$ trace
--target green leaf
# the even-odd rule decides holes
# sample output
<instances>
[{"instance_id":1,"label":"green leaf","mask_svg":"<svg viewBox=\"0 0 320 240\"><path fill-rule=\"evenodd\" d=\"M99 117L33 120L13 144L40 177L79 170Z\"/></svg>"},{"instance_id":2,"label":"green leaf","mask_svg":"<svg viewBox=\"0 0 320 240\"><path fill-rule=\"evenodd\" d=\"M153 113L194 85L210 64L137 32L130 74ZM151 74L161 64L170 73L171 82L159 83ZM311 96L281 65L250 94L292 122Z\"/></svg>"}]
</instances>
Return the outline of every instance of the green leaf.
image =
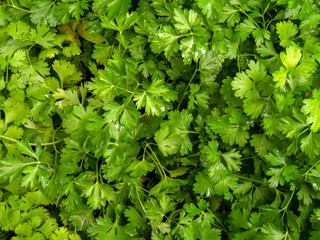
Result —
<instances>
[{"instance_id":1,"label":"green leaf","mask_svg":"<svg viewBox=\"0 0 320 240\"><path fill-rule=\"evenodd\" d=\"M108 1L100 0L96 0L94 1L93 2L93 11L99 13L99 15L102 15L106 13L107 12L109 18L113 18L119 15L123 15L127 13L128 9L130 8L131 0L106 0Z\"/></svg>"},{"instance_id":2,"label":"green leaf","mask_svg":"<svg viewBox=\"0 0 320 240\"><path fill-rule=\"evenodd\" d=\"M106 205L106 201L113 201L115 198L115 193L113 189L109 186L105 184L101 184L97 182L93 184L88 184L84 190L83 191L82 195L87 197L88 199L88 203L92 209L102 209L100 208Z\"/></svg>"},{"instance_id":3,"label":"green leaf","mask_svg":"<svg viewBox=\"0 0 320 240\"><path fill-rule=\"evenodd\" d=\"M13 182L16 180L20 177L21 177L23 169L29 164L27 163L26 163L16 158L7 158L0 161L2 165L1 168L0 173L0 177L3 178L9 178L10 183L11 182Z\"/></svg>"},{"instance_id":4,"label":"green leaf","mask_svg":"<svg viewBox=\"0 0 320 240\"><path fill-rule=\"evenodd\" d=\"M13 38L14 39L21 39L25 40L28 39L28 36L30 32L30 27L27 23L20 21L16 22L11 22L7 27L7 34Z\"/></svg>"},{"instance_id":5,"label":"green leaf","mask_svg":"<svg viewBox=\"0 0 320 240\"><path fill-rule=\"evenodd\" d=\"M303 106L301 109L302 112L306 115L308 115L307 120L307 124L312 124L310 128L310 129L312 132L316 132L319 130L320 126L320 117L318 108L320 101L320 93L318 89L315 89L312 94L312 98L303 100L304 105Z\"/></svg>"},{"instance_id":6,"label":"green leaf","mask_svg":"<svg viewBox=\"0 0 320 240\"><path fill-rule=\"evenodd\" d=\"M52 96L57 100L56 105L61 108L62 108L65 106L67 106L72 105L72 106L81 104L80 103L79 96L78 97L78 92L74 90L75 91L69 90L64 90L59 88L56 91Z\"/></svg>"},{"instance_id":7,"label":"green leaf","mask_svg":"<svg viewBox=\"0 0 320 240\"><path fill-rule=\"evenodd\" d=\"M148 160L143 159L142 161L133 161L127 169L126 172L130 172L130 175L134 177L139 177L146 176L147 173L153 171L153 170L155 166L147 161Z\"/></svg>"},{"instance_id":8,"label":"green leaf","mask_svg":"<svg viewBox=\"0 0 320 240\"><path fill-rule=\"evenodd\" d=\"M49 48L53 46L52 40L53 41L55 37L55 34L51 32L51 31L50 27L43 25L38 25L36 29L31 29L30 31L30 35L29 37L31 41L33 41L37 44L45 48Z\"/></svg>"},{"instance_id":9,"label":"green leaf","mask_svg":"<svg viewBox=\"0 0 320 240\"><path fill-rule=\"evenodd\" d=\"M254 134L250 136L252 139L250 141L251 146L253 146L254 147L256 152L257 152L259 156L265 156L267 153L271 148L271 144L267 138L265 134Z\"/></svg>"},{"instance_id":10,"label":"green leaf","mask_svg":"<svg viewBox=\"0 0 320 240\"><path fill-rule=\"evenodd\" d=\"M269 154L265 156L265 159L269 162L274 166L278 166L285 165L286 163L286 159L283 155L282 157L281 151L280 153L279 151L275 149L274 148L273 153L269 153Z\"/></svg>"},{"instance_id":11,"label":"green leaf","mask_svg":"<svg viewBox=\"0 0 320 240\"><path fill-rule=\"evenodd\" d=\"M17 143L17 147L20 151L21 153L34 158L38 160L38 158L39 156L33 151L28 143L24 141L18 141Z\"/></svg>"},{"instance_id":12,"label":"green leaf","mask_svg":"<svg viewBox=\"0 0 320 240\"><path fill-rule=\"evenodd\" d=\"M226 162L227 166L227 168L231 171L235 171L239 172L240 171L240 167L242 163L241 164L240 158L243 156L239 153L240 152L235 150L237 149L232 149L231 151L224 153L221 154L221 155Z\"/></svg>"},{"instance_id":13,"label":"green leaf","mask_svg":"<svg viewBox=\"0 0 320 240\"><path fill-rule=\"evenodd\" d=\"M295 68L299 62L302 56L301 50L297 47L295 46L291 46L287 48L286 49L286 53L282 52L280 53L280 57L283 64L286 68L286 69L290 71L291 70Z\"/></svg>"},{"instance_id":14,"label":"green leaf","mask_svg":"<svg viewBox=\"0 0 320 240\"><path fill-rule=\"evenodd\" d=\"M5 101L4 106L5 106L4 110L5 116L5 123L6 127L9 123L13 122L20 123L20 122L28 117L28 110L27 106L23 103L19 101L15 101L14 99L9 99Z\"/></svg>"},{"instance_id":15,"label":"green leaf","mask_svg":"<svg viewBox=\"0 0 320 240\"><path fill-rule=\"evenodd\" d=\"M139 228L143 230L147 229L147 224L146 219L142 216L140 214L136 209L136 208L130 206L129 208L124 211L124 215L127 217L130 222L134 227Z\"/></svg>"},{"instance_id":16,"label":"green leaf","mask_svg":"<svg viewBox=\"0 0 320 240\"><path fill-rule=\"evenodd\" d=\"M22 50L18 50L18 52L17 50L9 61L10 65L14 67L19 67L23 65L24 65L24 61L26 58L26 52Z\"/></svg>"},{"instance_id":17,"label":"green leaf","mask_svg":"<svg viewBox=\"0 0 320 240\"><path fill-rule=\"evenodd\" d=\"M278 87L283 88L285 85L287 81L287 73L288 73L286 69L282 67L281 66L280 70L277 71L273 73L273 81L276 82L275 88L276 87Z\"/></svg>"},{"instance_id":18,"label":"green leaf","mask_svg":"<svg viewBox=\"0 0 320 240\"><path fill-rule=\"evenodd\" d=\"M165 26L157 31L152 39L151 48L153 52L158 53L165 52L165 56L169 58L170 57L179 50L179 47L178 40L180 37L171 26L166 26L165 24Z\"/></svg>"},{"instance_id":19,"label":"green leaf","mask_svg":"<svg viewBox=\"0 0 320 240\"><path fill-rule=\"evenodd\" d=\"M298 27L293 23L289 20L290 21L284 21L276 24L277 33L279 34L279 39L280 37L281 43L280 41L281 46L286 47L290 47L288 46L292 45L291 38L293 38L298 32Z\"/></svg>"},{"instance_id":20,"label":"green leaf","mask_svg":"<svg viewBox=\"0 0 320 240\"><path fill-rule=\"evenodd\" d=\"M136 231L134 227L130 225L125 225L123 226L118 224L118 222L113 222L106 216L97 218L96 223L93 223L91 227L87 231L98 240L109 239L119 239L128 240L132 238L132 236L136 235Z\"/></svg>"},{"instance_id":21,"label":"green leaf","mask_svg":"<svg viewBox=\"0 0 320 240\"><path fill-rule=\"evenodd\" d=\"M53 70L57 73L60 79L61 83L61 88L62 90L64 85L73 84L81 80L81 75L83 75L79 72L77 72L77 70L75 66L69 62L64 60L55 60L52 66Z\"/></svg>"},{"instance_id":22,"label":"green leaf","mask_svg":"<svg viewBox=\"0 0 320 240\"><path fill-rule=\"evenodd\" d=\"M36 0L32 6L30 10L31 14L31 21L36 24L48 25L52 27L56 26L57 24L57 20L55 16L56 8L56 4L50 0L43 0L45 1L40 0Z\"/></svg>"},{"instance_id":23,"label":"green leaf","mask_svg":"<svg viewBox=\"0 0 320 240\"><path fill-rule=\"evenodd\" d=\"M263 234L264 232L266 239L270 239L279 240L284 239L286 236L283 232L279 230L276 226L270 223L263 225L263 228L262 226L261 230Z\"/></svg>"},{"instance_id":24,"label":"green leaf","mask_svg":"<svg viewBox=\"0 0 320 240\"><path fill-rule=\"evenodd\" d=\"M301 139L301 145L300 147L301 149L306 155L312 159L319 155L320 139L320 134L318 133L316 133L310 132L307 136Z\"/></svg>"},{"instance_id":25,"label":"green leaf","mask_svg":"<svg viewBox=\"0 0 320 240\"><path fill-rule=\"evenodd\" d=\"M168 125L167 127L162 128L156 132L155 136L155 140L157 143L160 150L164 156L175 154L177 152L180 145L179 137L178 139L176 135L170 134Z\"/></svg>"}]
</instances>

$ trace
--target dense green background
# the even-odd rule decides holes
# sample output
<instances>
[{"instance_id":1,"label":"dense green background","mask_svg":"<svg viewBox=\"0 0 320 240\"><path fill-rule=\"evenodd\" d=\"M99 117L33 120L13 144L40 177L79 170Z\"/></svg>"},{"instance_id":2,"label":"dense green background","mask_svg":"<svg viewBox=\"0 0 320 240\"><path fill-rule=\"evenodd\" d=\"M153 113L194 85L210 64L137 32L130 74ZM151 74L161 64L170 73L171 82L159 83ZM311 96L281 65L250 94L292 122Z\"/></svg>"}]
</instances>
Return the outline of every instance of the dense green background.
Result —
<instances>
[{"instance_id":1,"label":"dense green background","mask_svg":"<svg viewBox=\"0 0 320 240\"><path fill-rule=\"evenodd\" d=\"M320 51L319 25L320 21L320 1L316 0L139 0L7 0L0 3L0 239L99 239L149 239L160 240L181 239L185 240L246 239L320 239L320 91L319 71Z\"/></svg>"}]
</instances>

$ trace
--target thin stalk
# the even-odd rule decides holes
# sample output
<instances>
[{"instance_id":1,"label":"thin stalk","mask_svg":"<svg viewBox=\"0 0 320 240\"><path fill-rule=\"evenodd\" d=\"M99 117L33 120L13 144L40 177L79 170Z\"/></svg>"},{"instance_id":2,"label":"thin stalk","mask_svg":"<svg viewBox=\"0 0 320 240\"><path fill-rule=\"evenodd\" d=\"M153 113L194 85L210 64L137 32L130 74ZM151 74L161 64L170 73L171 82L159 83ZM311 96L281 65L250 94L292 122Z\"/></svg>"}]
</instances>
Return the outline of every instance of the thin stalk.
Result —
<instances>
[{"instance_id":1,"label":"thin stalk","mask_svg":"<svg viewBox=\"0 0 320 240\"><path fill-rule=\"evenodd\" d=\"M9 81L9 65L7 65L6 70L6 80L5 80L7 84Z\"/></svg>"},{"instance_id":2,"label":"thin stalk","mask_svg":"<svg viewBox=\"0 0 320 240\"><path fill-rule=\"evenodd\" d=\"M295 192L295 190L294 190L291 195L285 207L280 210L283 211L281 218L282 225L282 229L284 224L283 223L284 217L287 211L289 204L290 204Z\"/></svg>"},{"instance_id":3,"label":"thin stalk","mask_svg":"<svg viewBox=\"0 0 320 240\"><path fill-rule=\"evenodd\" d=\"M149 193L149 191L145 189L144 188L139 186L140 185L135 185L136 187L148 193Z\"/></svg>"},{"instance_id":4,"label":"thin stalk","mask_svg":"<svg viewBox=\"0 0 320 240\"><path fill-rule=\"evenodd\" d=\"M43 146L47 146L57 144L57 143L62 142L62 140L58 140L58 141L43 143L40 144ZM3 135L0 135L0 138L10 141L17 142L20 141ZM30 146L35 146L38 144L36 143L29 143Z\"/></svg>"},{"instance_id":5,"label":"thin stalk","mask_svg":"<svg viewBox=\"0 0 320 240\"><path fill-rule=\"evenodd\" d=\"M227 229L225 227L218 217L209 209L208 210L214 217L220 225L220 227L219 228L225 232L228 233Z\"/></svg>"},{"instance_id":6,"label":"thin stalk","mask_svg":"<svg viewBox=\"0 0 320 240\"><path fill-rule=\"evenodd\" d=\"M41 146L47 146L54 145L63 141L64 140L58 140L56 141L44 143L41 143ZM38 144L34 143L29 143L30 146L35 146Z\"/></svg>"},{"instance_id":7,"label":"thin stalk","mask_svg":"<svg viewBox=\"0 0 320 240\"><path fill-rule=\"evenodd\" d=\"M18 140L8 137L4 136L5 135L0 135L0 138L4 139L9 141L18 142Z\"/></svg>"},{"instance_id":8,"label":"thin stalk","mask_svg":"<svg viewBox=\"0 0 320 240\"><path fill-rule=\"evenodd\" d=\"M152 155L151 157L151 154L147 152L150 157L154 162L160 174L162 180L163 179L164 179L163 171L160 167L156 161ZM146 152L146 149L145 150Z\"/></svg>"},{"instance_id":9,"label":"thin stalk","mask_svg":"<svg viewBox=\"0 0 320 240\"><path fill-rule=\"evenodd\" d=\"M295 191L294 189L285 207L281 209L281 211L285 211L286 212L289 205L290 204L295 192Z\"/></svg>"},{"instance_id":10,"label":"thin stalk","mask_svg":"<svg viewBox=\"0 0 320 240\"><path fill-rule=\"evenodd\" d=\"M166 177L166 174L164 170L163 171L163 167L156 155L153 150L149 145L148 143L147 146L150 150L154 157L156 161L159 166L159 168L160 166L163 174L162 177L163 180L163 177Z\"/></svg>"},{"instance_id":11,"label":"thin stalk","mask_svg":"<svg viewBox=\"0 0 320 240\"><path fill-rule=\"evenodd\" d=\"M146 215L147 215L147 213L144 207L140 198L139 193L137 188L135 188L138 200L142 208Z\"/></svg>"},{"instance_id":12,"label":"thin stalk","mask_svg":"<svg viewBox=\"0 0 320 240\"><path fill-rule=\"evenodd\" d=\"M129 93L133 94L135 93L131 91L117 86L115 85L111 85L111 88L115 88L125 91Z\"/></svg>"},{"instance_id":13,"label":"thin stalk","mask_svg":"<svg viewBox=\"0 0 320 240\"><path fill-rule=\"evenodd\" d=\"M99 182L99 159L96 159L96 182Z\"/></svg>"},{"instance_id":14,"label":"thin stalk","mask_svg":"<svg viewBox=\"0 0 320 240\"><path fill-rule=\"evenodd\" d=\"M239 175L235 173L233 173L231 174L241 179L250 181L255 182L261 184L267 185L267 183L257 180L249 178Z\"/></svg>"},{"instance_id":15,"label":"thin stalk","mask_svg":"<svg viewBox=\"0 0 320 240\"><path fill-rule=\"evenodd\" d=\"M312 169L317 165L320 163L320 160L319 160L309 168L308 171L303 174L305 176L307 176Z\"/></svg>"},{"instance_id":16,"label":"thin stalk","mask_svg":"<svg viewBox=\"0 0 320 240\"><path fill-rule=\"evenodd\" d=\"M27 13L31 13L29 10L21 8L17 6L12 2L12 4L7 4L8 7L11 7L20 11Z\"/></svg>"},{"instance_id":17,"label":"thin stalk","mask_svg":"<svg viewBox=\"0 0 320 240\"><path fill-rule=\"evenodd\" d=\"M257 28L261 28L260 27L256 21L249 15L243 10L239 7L238 7L240 12L247 16L256 26Z\"/></svg>"},{"instance_id":18,"label":"thin stalk","mask_svg":"<svg viewBox=\"0 0 320 240\"><path fill-rule=\"evenodd\" d=\"M55 141L55 137L57 132L61 127L60 125L54 132L52 137L53 143ZM61 152L57 150L59 149L57 149L55 143L53 146L55 151L57 154Z\"/></svg>"},{"instance_id":19,"label":"thin stalk","mask_svg":"<svg viewBox=\"0 0 320 240\"><path fill-rule=\"evenodd\" d=\"M238 54L237 57L237 62L238 72L241 72L240 63L240 59Z\"/></svg>"},{"instance_id":20,"label":"thin stalk","mask_svg":"<svg viewBox=\"0 0 320 240\"><path fill-rule=\"evenodd\" d=\"M189 88L189 87L193 80L195 76L199 69L197 68L199 67L197 67L192 76L189 82L188 81L188 85L187 85L181 98L178 105L177 109L178 111L182 103Z\"/></svg>"}]
</instances>

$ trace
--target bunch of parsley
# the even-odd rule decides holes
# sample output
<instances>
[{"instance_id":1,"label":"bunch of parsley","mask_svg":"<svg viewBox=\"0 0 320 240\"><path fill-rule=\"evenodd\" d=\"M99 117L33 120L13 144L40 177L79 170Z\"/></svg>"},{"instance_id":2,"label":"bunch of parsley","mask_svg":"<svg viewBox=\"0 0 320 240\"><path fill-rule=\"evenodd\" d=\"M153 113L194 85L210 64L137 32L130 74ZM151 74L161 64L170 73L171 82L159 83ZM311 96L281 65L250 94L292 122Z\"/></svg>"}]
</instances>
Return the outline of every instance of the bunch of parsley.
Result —
<instances>
[{"instance_id":1,"label":"bunch of parsley","mask_svg":"<svg viewBox=\"0 0 320 240\"><path fill-rule=\"evenodd\" d=\"M0 239L44 239L61 240L98 239L208 240L225 239L243 240L260 239L320 239L320 68L320 2L316 0L5 0L0 3Z\"/></svg>"}]
</instances>

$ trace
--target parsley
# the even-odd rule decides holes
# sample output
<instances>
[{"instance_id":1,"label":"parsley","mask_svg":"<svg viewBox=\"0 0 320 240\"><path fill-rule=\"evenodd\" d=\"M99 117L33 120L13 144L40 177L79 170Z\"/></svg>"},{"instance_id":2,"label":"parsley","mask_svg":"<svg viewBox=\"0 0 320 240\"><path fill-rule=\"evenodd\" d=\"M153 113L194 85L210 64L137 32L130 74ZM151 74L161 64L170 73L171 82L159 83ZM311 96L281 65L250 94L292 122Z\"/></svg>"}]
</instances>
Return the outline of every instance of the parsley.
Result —
<instances>
[{"instance_id":1,"label":"parsley","mask_svg":"<svg viewBox=\"0 0 320 240\"><path fill-rule=\"evenodd\" d=\"M316 0L248 0L137 0L7 0L0 2L0 239L160 239L232 239L239 240L262 239L318 239L320 234L320 210L318 203L320 196L320 106L319 80L320 47L319 40L320 8Z\"/></svg>"}]
</instances>

